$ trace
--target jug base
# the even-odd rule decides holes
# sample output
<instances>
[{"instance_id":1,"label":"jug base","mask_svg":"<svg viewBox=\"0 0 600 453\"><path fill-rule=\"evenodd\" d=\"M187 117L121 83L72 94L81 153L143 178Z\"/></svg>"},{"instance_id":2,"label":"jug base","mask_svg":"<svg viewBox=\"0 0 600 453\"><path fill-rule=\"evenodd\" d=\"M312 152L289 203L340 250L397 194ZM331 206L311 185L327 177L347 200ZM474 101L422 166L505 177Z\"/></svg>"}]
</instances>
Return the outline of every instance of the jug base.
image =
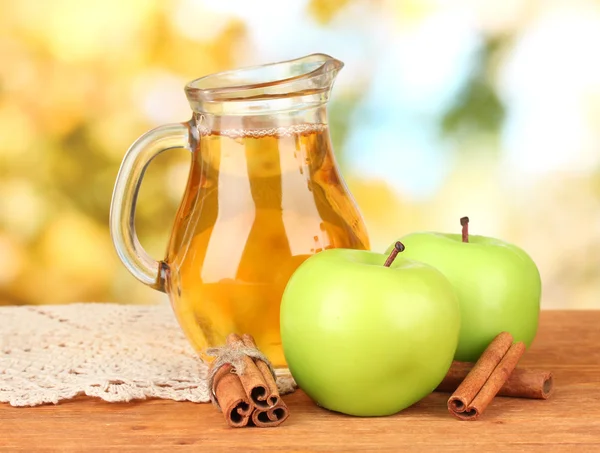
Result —
<instances>
[{"instance_id":1,"label":"jug base","mask_svg":"<svg viewBox=\"0 0 600 453\"><path fill-rule=\"evenodd\" d=\"M274 368L275 374L278 379L281 378L292 378L291 372L290 371L288 367L280 367L278 368Z\"/></svg>"},{"instance_id":2,"label":"jug base","mask_svg":"<svg viewBox=\"0 0 600 453\"><path fill-rule=\"evenodd\" d=\"M298 387L291 373L287 367L280 368L276 368L275 370L277 385L281 395L286 395L294 392Z\"/></svg>"}]
</instances>

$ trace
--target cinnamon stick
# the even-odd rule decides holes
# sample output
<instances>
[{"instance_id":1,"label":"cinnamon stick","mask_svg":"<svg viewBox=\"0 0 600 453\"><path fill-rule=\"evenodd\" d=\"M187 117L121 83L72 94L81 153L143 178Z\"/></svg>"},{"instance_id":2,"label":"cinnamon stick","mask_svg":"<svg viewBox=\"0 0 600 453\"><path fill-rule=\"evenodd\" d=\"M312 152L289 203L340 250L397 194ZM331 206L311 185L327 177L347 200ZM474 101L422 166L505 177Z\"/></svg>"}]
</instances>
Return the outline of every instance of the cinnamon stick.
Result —
<instances>
[{"instance_id":1,"label":"cinnamon stick","mask_svg":"<svg viewBox=\"0 0 600 453\"><path fill-rule=\"evenodd\" d=\"M258 427L276 427L283 423L289 416L289 411L287 406L283 400L281 400L275 406L265 410L255 410L252 414L252 422Z\"/></svg>"},{"instance_id":2,"label":"cinnamon stick","mask_svg":"<svg viewBox=\"0 0 600 453\"><path fill-rule=\"evenodd\" d=\"M251 417L253 408L249 401L238 377L233 371L232 365L226 364L217 371L214 378L213 388L218 402L220 406L227 424L233 427L243 427L247 425Z\"/></svg>"},{"instance_id":3,"label":"cinnamon stick","mask_svg":"<svg viewBox=\"0 0 600 453\"><path fill-rule=\"evenodd\" d=\"M265 401L271 409L279 403L280 399L279 391L274 377L268 365L263 361L259 359L254 359L255 364L261 373L264 380L267 386L267 393ZM247 334L242 335L242 340L245 346L258 349L253 337ZM287 413L287 407L285 409Z\"/></svg>"},{"instance_id":4,"label":"cinnamon stick","mask_svg":"<svg viewBox=\"0 0 600 453\"><path fill-rule=\"evenodd\" d=\"M541 399L547 399L553 394L553 376L551 372L543 371L537 371L522 369L515 369L504 386L500 389L499 396L508 396L524 398ZM515 379L510 378L515 374Z\"/></svg>"},{"instance_id":5,"label":"cinnamon stick","mask_svg":"<svg viewBox=\"0 0 600 453\"><path fill-rule=\"evenodd\" d=\"M242 358L243 371L238 373L239 378L247 396L257 408L265 409L272 407L273 399L269 400L271 393L269 387L257 365L253 359L247 355ZM236 334L229 334L226 341L228 345L236 347L242 347L246 346L240 336Z\"/></svg>"},{"instance_id":6,"label":"cinnamon stick","mask_svg":"<svg viewBox=\"0 0 600 453\"><path fill-rule=\"evenodd\" d=\"M484 411L508 379L525 350L525 345L521 342L512 344L513 338L509 333L503 332L496 337L486 349L473 368L448 401L448 409L452 415L462 420L476 420Z\"/></svg>"},{"instance_id":7,"label":"cinnamon stick","mask_svg":"<svg viewBox=\"0 0 600 453\"><path fill-rule=\"evenodd\" d=\"M509 349L512 344L513 338L509 333L503 332L496 337L485 350L466 379L460 384L455 393L451 398L452 401L460 401L465 407L472 401L488 379L496 367Z\"/></svg>"},{"instance_id":8,"label":"cinnamon stick","mask_svg":"<svg viewBox=\"0 0 600 453\"><path fill-rule=\"evenodd\" d=\"M267 359L257 348L253 338L249 335L230 334L227 338L226 345L208 349L207 354L216 357L209 370L209 385L211 389L211 399L215 405L221 409L228 424L233 427L243 427L251 423L258 427L272 427L280 425L289 417L289 410L280 397L274 373Z\"/></svg>"},{"instance_id":9,"label":"cinnamon stick","mask_svg":"<svg viewBox=\"0 0 600 453\"><path fill-rule=\"evenodd\" d=\"M537 399L546 399L550 397L553 391L553 376L551 372L534 370L519 368L515 368L506 382L498 392L498 396L518 398ZM445 377L435 390L437 392L453 393L464 380L473 368L474 363L460 362L454 362Z\"/></svg>"}]
</instances>

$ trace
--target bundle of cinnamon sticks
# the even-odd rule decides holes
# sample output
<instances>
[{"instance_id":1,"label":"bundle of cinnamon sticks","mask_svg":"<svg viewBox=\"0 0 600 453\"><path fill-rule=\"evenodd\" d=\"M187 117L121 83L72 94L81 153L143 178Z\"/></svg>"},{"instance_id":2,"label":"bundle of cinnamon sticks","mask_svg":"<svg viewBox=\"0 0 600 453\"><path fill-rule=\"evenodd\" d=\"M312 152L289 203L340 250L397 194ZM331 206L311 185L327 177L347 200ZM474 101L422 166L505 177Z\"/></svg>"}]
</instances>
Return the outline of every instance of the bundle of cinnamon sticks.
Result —
<instances>
[{"instance_id":1,"label":"bundle of cinnamon sticks","mask_svg":"<svg viewBox=\"0 0 600 453\"><path fill-rule=\"evenodd\" d=\"M454 362L446 376L436 390L442 392L454 392L448 401L448 410L452 415L461 420L475 420L479 418L496 395L512 397L543 399L547 399L553 391L553 376L550 372L519 369L514 369L525 351L525 345L521 342L513 343L513 337L507 332L502 332L490 344L475 364Z\"/></svg>"},{"instance_id":2,"label":"bundle of cinnamon sticks","mask_svg":"<svg viewBox=\"0 0 600 453\"><path fill-rule=\"evenodd\" d=\"M267 360L257 348L253 338L249 335L230 334L227 338L226 345L209 351L210 355L214 355L218 358L213 362L209 371L209 384L211 391L211 399L221 410L228 425L232 427L242 427L253 424L258 427L275 427L284 422L289 416L288 408L280 396L276 382L275 375Z\"/></svg>"}]
</instances>

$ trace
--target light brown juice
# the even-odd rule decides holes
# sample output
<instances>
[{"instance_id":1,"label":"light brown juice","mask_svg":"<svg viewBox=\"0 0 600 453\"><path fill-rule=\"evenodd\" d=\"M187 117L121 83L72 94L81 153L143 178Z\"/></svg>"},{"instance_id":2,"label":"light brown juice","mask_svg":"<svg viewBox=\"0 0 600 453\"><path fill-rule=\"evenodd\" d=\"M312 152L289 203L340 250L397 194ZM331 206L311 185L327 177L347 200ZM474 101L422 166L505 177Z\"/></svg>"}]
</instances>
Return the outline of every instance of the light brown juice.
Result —
<instances>
[{"instance_id":1,"label":"light brown juice","mask_svg":"<svg viewBox=\"0 0 600 453\"><path fill-rule=\"evenodd\" d=\"M278 369L286 366L281 347L279 328L279 308L282 294L290 276L305 259L321 250L337 247L367 249L369 245L364 225L355 205L337 171L326 125L297 125L286 129L243 131L235 130L201 133L194 155L187 190L176 220L166 260L169 267L169 282L172 301L178 319L187 336L201 354L206 347L223 344L227 335L232 332L252 334L260 348Z\"/></svg>"}]
</instances>

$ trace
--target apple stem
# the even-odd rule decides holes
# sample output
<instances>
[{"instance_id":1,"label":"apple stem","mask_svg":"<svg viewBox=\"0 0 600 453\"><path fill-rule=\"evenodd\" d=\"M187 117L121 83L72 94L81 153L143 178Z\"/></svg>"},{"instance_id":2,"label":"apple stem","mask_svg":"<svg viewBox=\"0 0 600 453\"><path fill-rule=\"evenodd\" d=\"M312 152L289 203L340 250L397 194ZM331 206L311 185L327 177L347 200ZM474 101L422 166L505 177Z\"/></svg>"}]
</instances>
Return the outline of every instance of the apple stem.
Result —
<instances>
[{"instance_id":1,"label":"apple stem","mask_svg":"<svg viewBox=\"0 0 600 453\"><path fill-rule=\"evenodd\" d=\"M462 242L464 243L468 243L469 241L469 235L468 228L469 218L465 216L460 219L460 223L462 227Z\"/></svg>"},{"instance_id":2,"label":"apple stem","mask_svg":"<svg viewBox=\"0 0 600 453\"><path fill-rule=\"evenodd\" d=\"M405 250L405 246L399 241L397 241L394 246L390 254L386 260L384 264L385 267L389 267L393 262L399 253Z\"/></svg>"}]
</instances>

